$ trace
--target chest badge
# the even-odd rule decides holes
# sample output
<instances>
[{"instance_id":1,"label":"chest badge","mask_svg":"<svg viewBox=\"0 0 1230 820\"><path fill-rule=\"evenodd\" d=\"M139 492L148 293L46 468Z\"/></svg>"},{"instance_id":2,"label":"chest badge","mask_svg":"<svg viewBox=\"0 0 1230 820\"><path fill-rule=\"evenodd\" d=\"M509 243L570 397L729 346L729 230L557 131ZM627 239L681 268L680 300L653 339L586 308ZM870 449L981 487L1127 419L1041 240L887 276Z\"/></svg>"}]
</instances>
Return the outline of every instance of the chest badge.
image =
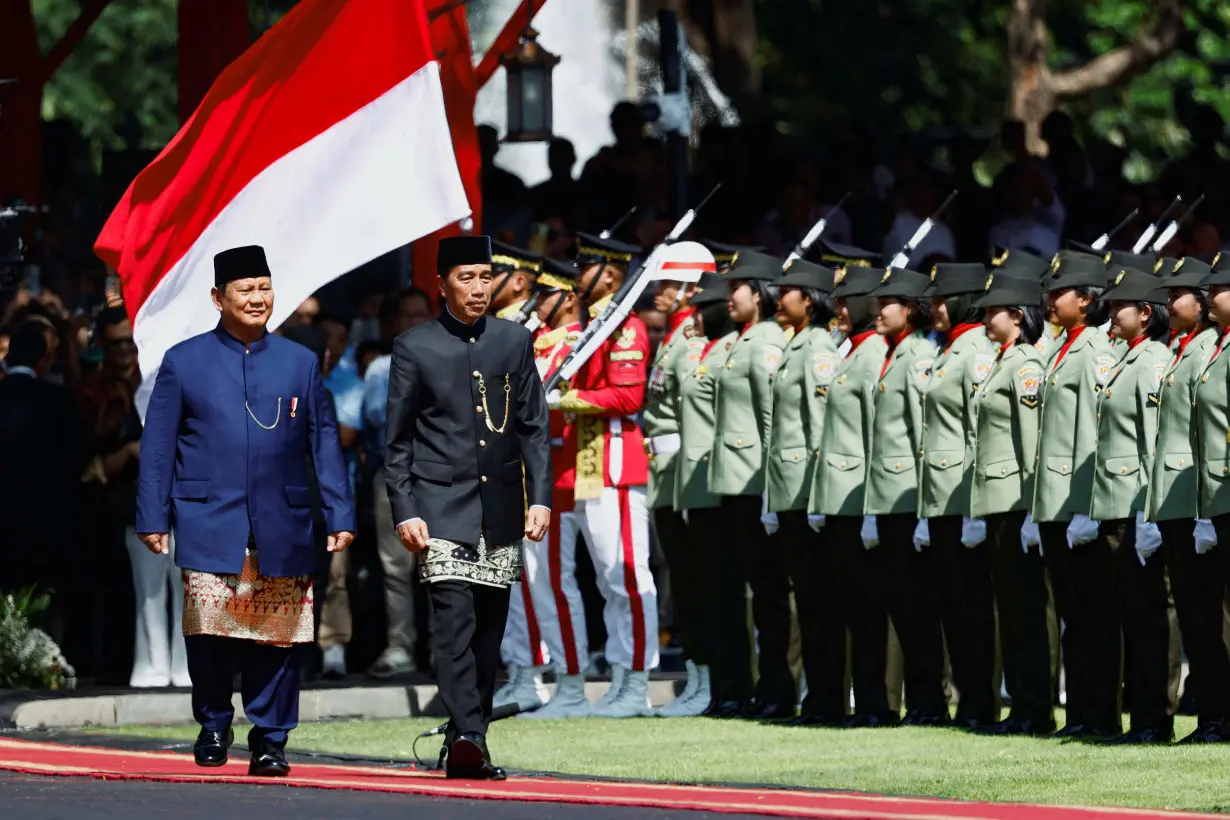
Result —
<instances>
[{"instance_id":1,"label":"chest badge","mask_svg":"<svg viewBox=\"0 0 1230 820\"><path fill-rule=\"evenodd\" d=\"M294 419L297 411L298 397L292 397L290 403L290 417Z\"/></svg>"}]
</instances>

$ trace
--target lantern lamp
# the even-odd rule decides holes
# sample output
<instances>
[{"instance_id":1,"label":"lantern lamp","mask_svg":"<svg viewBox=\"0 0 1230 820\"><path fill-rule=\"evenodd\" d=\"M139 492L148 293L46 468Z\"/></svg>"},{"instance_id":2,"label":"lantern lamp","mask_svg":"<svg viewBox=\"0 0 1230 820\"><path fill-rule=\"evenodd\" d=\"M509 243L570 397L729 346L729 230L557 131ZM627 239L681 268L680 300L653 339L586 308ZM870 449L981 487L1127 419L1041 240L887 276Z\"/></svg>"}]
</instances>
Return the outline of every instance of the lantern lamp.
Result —
<instances>
[{"instance_id":1,"label":"lantern lamp","mask_svg":"<svg viewBox=\"0 0 1230 820\"><path fill-rule=\"evenodd\" d=\"M522 34L519 48L515 54L500 58L507 76L507 119L506 142L540 142L552 139L552 70L561 61L558 56L547 51L537 42L538 32L528 27Z\"/></svg>"}]
</instances>

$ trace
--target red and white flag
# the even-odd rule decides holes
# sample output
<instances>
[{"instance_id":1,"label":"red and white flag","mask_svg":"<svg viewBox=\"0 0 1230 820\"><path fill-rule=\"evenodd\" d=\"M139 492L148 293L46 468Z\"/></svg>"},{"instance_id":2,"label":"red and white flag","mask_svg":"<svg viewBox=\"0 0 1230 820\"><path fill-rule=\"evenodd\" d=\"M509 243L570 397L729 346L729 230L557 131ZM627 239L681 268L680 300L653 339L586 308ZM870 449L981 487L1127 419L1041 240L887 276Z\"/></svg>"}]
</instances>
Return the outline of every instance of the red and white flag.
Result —
<instances>
[{"instance_id":1,"label":"red and white flag","mask_svg":"<svg viewBox=\"0 0 1230 820\"><path fill-rule=\"evenodd\" d=\"M160 360L169 346L213 327L219 318L209 298L215 253L241 245L264 245L274 278L275 306L270 327L276 327L307 297L329 281L379 256L468 216L470 212L454 155L423 0L304 0L220 75L192 117L155 160L137 176L106 223L95 245L96 254L119 273L136 340L143 382L136 399L142 416Z\"/></svg>"}]
</instances>

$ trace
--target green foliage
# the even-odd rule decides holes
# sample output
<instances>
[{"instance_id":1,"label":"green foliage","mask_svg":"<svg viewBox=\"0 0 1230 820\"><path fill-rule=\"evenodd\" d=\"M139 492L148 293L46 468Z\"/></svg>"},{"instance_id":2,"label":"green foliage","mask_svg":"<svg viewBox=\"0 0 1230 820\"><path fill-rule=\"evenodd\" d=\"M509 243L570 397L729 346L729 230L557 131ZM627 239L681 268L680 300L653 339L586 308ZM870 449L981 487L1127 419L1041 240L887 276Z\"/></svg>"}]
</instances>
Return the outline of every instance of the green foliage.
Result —
<instances>
[{"instance_id":1,"label":"green foliage","mask_svg":"<svg viewBox=\"0 0 1230 820\"><path fill-rule=\"evenodd\" d=\"M16 593L0 596L0 689L50 689L71 688L74 684L74 671L50 637L31 623L33 616L45 610L50 602L50 593L41 592L33 585Z\"/></svg>"},{"instance_id":2,"label":"green foliage","mask_svg":"<svg viewBox=\"0 0 1230 820\"><path fill-rule=\"evenodd\" d=\"M64 119L73 123L88 142L96 164L104 151L128 148L160 149L178 129L177 96L177 0L114 0L45 88L43 107L44 120ZM80 14L81 0L31 0L38 29L40 49L46 54Z\"/></svg>"}]
</instances>

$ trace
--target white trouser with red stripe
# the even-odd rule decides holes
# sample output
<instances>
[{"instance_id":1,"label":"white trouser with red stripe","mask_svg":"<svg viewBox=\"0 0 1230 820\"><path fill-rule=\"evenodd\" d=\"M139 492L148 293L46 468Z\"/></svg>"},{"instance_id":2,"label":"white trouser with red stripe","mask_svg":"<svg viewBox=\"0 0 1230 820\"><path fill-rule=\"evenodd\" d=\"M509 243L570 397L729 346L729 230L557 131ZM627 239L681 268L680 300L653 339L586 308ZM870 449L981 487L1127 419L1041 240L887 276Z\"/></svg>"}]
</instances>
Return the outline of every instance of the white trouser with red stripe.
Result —
<instances>
[{"instance_id":1,"label":"white trouser with red stripe","mask_svg":"<svg viewBox=\"0 0 1230 820\"><path fill-rule=\"evenodd\" d=\"M605 487L597 498L576 501L573 513L576 525L561 530L561 553L575 555L576 535L582 535L589 549L599 589L604 599L604 622L608 636L605 650L606 662L634 671L649 671L659 663L657 591L649 567L649 517L645 487Z\"/></svg>"},{"instance_id":2,"label":"white trouser with red stripe","mask_svg":"<svg viewBox=\"0 0 1230 820\"><path fill-rule=\"evenodd\" d=\"M530 601L549 661L560 675L577 675L583 673L589 662L585 614L582 597L576 578L577 519L573 512L553 513L548 536L538 543L525 540L524 545L524 577L530 593ZM507 628L502 648L510 643L509 632Z\"/></svg>"},{"instance_id":3,"label":"white trouser with red stripe","mask_svg":"<svg viewBox=\"0 0 1230 820\"><path fill-rule=\"evenodd\" d=\"M501 645L501 659L505 665L526 668L543 666L550 660L547 645L543 639L532 597L530 585L531 563L538 559L531 551L538 545L526 540L523 547L524 569L522 581L510 589L508 618Z\"/></svg>"}]
</instances>

